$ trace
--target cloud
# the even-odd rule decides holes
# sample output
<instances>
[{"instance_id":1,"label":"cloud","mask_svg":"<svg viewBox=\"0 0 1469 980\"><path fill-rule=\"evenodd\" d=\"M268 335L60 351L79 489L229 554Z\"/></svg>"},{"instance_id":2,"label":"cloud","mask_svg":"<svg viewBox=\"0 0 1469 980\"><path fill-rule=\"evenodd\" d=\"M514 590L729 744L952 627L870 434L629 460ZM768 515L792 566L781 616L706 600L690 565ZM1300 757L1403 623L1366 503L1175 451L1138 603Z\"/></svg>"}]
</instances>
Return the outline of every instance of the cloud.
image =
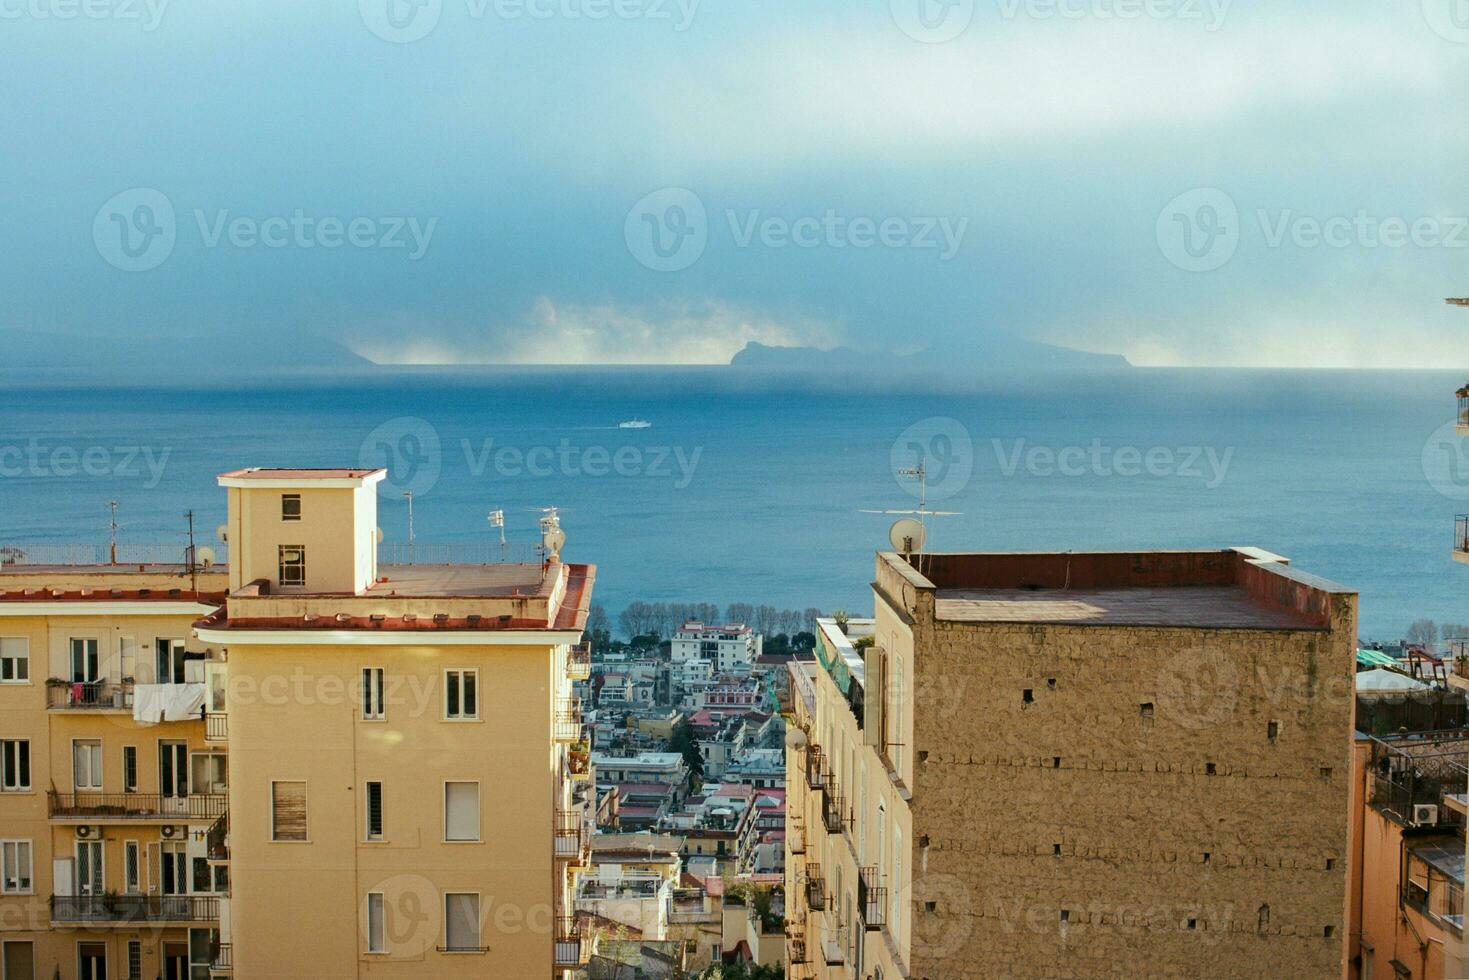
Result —
<instances>
[{"instance_id":1,"label":"cloud","mask_svg":"<svg viewBox=\"0 0 1469 980\"><path fill-rule=\"evenodd\" d=\"M647 307L625 307L610 303L589 305L556 302L542 295L522 319L480 331L444 330L395 324L391 330L360 338L349 345L357 353L381 364L724 364L749 341L780 345L833 345L840 333L832 324L804 317L778 318L718 301L690 304L669 302Z\"/></svg>"}]
</instances>

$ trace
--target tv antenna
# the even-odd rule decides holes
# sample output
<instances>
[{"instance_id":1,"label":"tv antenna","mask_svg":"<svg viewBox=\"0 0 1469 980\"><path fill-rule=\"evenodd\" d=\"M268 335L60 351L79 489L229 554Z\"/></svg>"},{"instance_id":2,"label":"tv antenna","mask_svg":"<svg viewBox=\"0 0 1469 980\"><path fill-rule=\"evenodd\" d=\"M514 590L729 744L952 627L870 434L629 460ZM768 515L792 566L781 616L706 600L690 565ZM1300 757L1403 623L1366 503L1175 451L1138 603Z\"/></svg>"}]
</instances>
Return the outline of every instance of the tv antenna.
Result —
<instances>
[{"instance_id":1,"label":"tv antenna","mask_svg":"<svg viewBox=\"0 0 1469 980\"><path fill-rule=\"evenodd\" d=\"M919 507L915 509L899 509L861 510L862 513L882 514L900 516L890 529L889 540L894 549L908 558L918 555L919 561L914 565L922 572L921 558L927 538L927 519L931 517L959 516L961 512L933 510L928 507L926 496L926 457L920 456L917 467L898 469L897 476L906 479L917 479L919 486Z\"/></svg>"},{"instance_id":2,"label":"tv antenna","mask_svg":"<svg viewBox=\"0 0 1469 980\"><path fill-rule=\"evenodd\" d=\"M119 527L117 520L118 501L113 500L109 502L110 513L109 530L110 541L109 554L109 564L117 565L117 534Z\"/></svg>"},{"instance_id":3,"label":"tv antenna","mask_svg":"<svg viewBox=\"0 0 1469 980\"><path fill-rule=\"evenodd\" d=\"M553 563L559 561L560 552L565 542L566 536L559 523L559 508L554 506L531 509L542 514L539 523L541 538L540 549L544 563Z\"/></svg>"},{"instance_id":4,"label":"tv antenna","mask_svg":"<svg viewBox=\"0 0 1469 980\"><path fill-rule=\"evenodd\" d=\"M507 544L505 533L505 528L504 513L502 509L497 509L489 512L487 519L490 527L499 530L499 534L501 551L501 559L503 563L506 559Z\"/></svg>"}]
</instances>

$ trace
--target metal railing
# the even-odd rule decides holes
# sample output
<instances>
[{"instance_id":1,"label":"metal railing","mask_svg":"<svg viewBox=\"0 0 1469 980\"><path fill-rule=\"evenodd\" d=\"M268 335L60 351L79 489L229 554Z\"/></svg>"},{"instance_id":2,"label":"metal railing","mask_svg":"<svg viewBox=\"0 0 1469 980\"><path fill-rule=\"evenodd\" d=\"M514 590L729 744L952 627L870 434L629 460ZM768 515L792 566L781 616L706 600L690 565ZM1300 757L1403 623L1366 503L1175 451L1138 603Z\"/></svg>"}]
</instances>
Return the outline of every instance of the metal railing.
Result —
<instances>
[{"instance_id":1,"label":"metal railing","mask_svg":"<svg viewBox=\"0 0 1469 980\"><path fill-rule=\"evenodd\" d=\"M556 919L553 941L554 964L559 967L575 968L584 965L589 958L587 944L583 942L580 927L574 917L561 916Z\"/></svg>"},{"instance_id":2,"label":"metal railing","mask_svg":"<svg viewBox=\"0 0 1469 980\"><path fill-rule=\"evenodd\" d=\"M383 542L378 545L378 565L454 565L524 563L540 564L541 559L538 548L525 542L509 543L502 547L498 542L409 543L405 542Z\"/></svg>"},{"instance_id":3,"label":"metal railing","mask_svg":"<svg viewBox=\"0 0 1469 980\"><path fill-rule=\"evenodd\" d=\"M824 911L826 903L825 886L821 865L816 862L807 862L805 866L805 890L808 908L813 911Z\"/></svg>"},{"instance_id":4,"label":"metal railing","mask_svg":"<svg viewBox=\"0 0 1469 980\"><path fill-rule=\"evenodd\" d=\"M0 546L0 566L29 566L138 565L188 565L188 547L186 542L174 543L151 543L117 544L115 563L110 545L77 543L8 544ZM215 562L221 564L227 561L227 549L219 543L210 542L209 546L216 555Z\"/></svg>"},{"instance_id":5,"label":"metal railing","mask_svg":"<svg viewBox=\"0 0 1469 980\"><path fill-rule=\"evenodd\" d=\"M884 925L887 900L887 888L881 885L881 873L879 868L873 866L859 868L858 885L858 903L865 929L869 931L877 930Z\"/></svg>"},{"instance_id":6,"label":"metal railing","mask_svg":"<svg viewBox=\"0 0 1469 980\"><path fill-rule=\"evenodd\" d=\"M214 712L206 712L204 717L205 725L205 742L226 742L228 738L228 713L216 711Z\"/></svg>"},{"instance_id":7,"label":"metal railing","mask_svg":"<svg viewBox=\"0 0 1469 980\"><path fill-rule=\"evenodd\" d=\"M1465 393L1462 389L1457 393L1457 426L1469 426L1469 393Z\"/></svg>"},{"instance_id":8,"label":"metal railing","mask_svg":"<svg viewBox=\"0 0 1469 980\"><path fill-rule=\"evenodd\" d=\"M219 972L232 972L232 943L221 942L216 944L214 955L210 969Z\"/></svg>"},{"instance_id":9,"label":"metal railing","mask_svg":"<svg viewBox=\"0 0 1469 980\"><path fill-rule=\"evenodd\" d=\"M1454 552L1469 553L1469 515L1456 515L1453 548Z\"/></svg>"},{"instance_id":10,"label":"metal railing","mask_svg":"<svg viewBox=\"0 0 1469 980\"><path fill-rule=\"evenodd\" d=\"M54 710L131 710L134 702L133 682L104 680L89 682L71 682L61 678L51 678L46 682L48 708Z\"/></svg>"},{"instance_id":11,"label":"metal railing","mask_svg":"<svg viewBox=\"0 0 1469 980\"><path fill-rule=\"evenodd\" d=\"M215 897L180 895L129 895L65 896L53 895L49 898L52 922L101 922L124 923L149 922L205 922L219 920L219 899Z\"/></svg>"},{"instance_id":12,"label":"metal railing","mask_svg":"<svg viewBox=\"0 0 1469 980\"><path fill-rule=\"evenodd\" d=\"M1445 803L1445 797L1463 794L1469 789L1469 768L1463 761L1469 741L1458 736L1439 739L1395 741L1373 738L1370 765L1372 780L1371 804L1397 818L1402 825L1424 825L1416 819L1415 808L1425 805L1437 807L1433 826L1463 826L1465 817Z\"/></svg>"},{"instance_id":13,"label":"metal railing","mask_svg":"<svg viewBox=\"0 0 1469 980\"><path fill-rule=\"evenodd\" d=\"M810 743L807 748L805 772L807 785L810 790L814 791L822 789L825 782L826 776L823 766L823 755L820 746L815 743Z\"/></svg>"},{"instance_id":14,"label":"metal railing","mask_svg":"<svg viewBox=\"0 0 1469 980\"><path fill-rule=\"evenodd\" d=\"M578 644L571 647L568 653L567 668L569 679L578 680L586 680L590 678L592 661L590 644Z\"/></svg>"},{"instance_id":15,"label":"metal railing","mask_svg":"<svg viewBox=\"0 0 1469 980\"><path fill-rule=\"evenodd\" d=\"M557 808L554 814L554 855L559 858L579 858L585 856L590 846L590 836L585 811L581 809L567 809Z\"/></svg>"},{"instance_id":16,"label":"metal railing","mask_svg":"<svg viewBox=\"0 0 1469 980\"><path fill-rule=\"evenodd\" d=\"M160 821L217 819L226 813L228 796L221 794L197 794L186 796L174 796L158 794L85 792L62 793L48 790L48 813L51 818L95 820L102 822L117 820L155 820Z\"/></svg>"},{"instance_id":17,"label":"metal railing","mask_svg":"<svg viewBox=\"0 0 1469 980\"><path fill-rule=\"evenodd\" d=\"M553 715L553 739L562 742L576 742L582 740L584 727L581 702L579 698L557 698Z\"/></svg>"},{"instance_id":18,"label":"metal railing","mask_svg":"<svg viewBox=\"0 0 1469 980\"><path fill-rule=\"evenodd\" d=\"M211 825L206 835L207 858L217 862L229 861L229 815L227 810Z\"/></svg>"}]
</instances>

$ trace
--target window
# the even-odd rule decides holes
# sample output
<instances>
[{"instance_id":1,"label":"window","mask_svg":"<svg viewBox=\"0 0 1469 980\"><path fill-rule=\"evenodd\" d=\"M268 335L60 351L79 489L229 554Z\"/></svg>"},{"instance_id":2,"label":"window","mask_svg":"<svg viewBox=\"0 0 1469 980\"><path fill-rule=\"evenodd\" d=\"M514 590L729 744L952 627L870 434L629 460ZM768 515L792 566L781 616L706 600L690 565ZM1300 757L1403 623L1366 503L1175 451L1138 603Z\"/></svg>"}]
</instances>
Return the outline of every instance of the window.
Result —
<instances>
[{"instance_id":1,"label":"window","mask_svg":"<svg viewBox=\"0 0 1469 980\"><path fill-rule=\"evenodd\" d=\"M272 839L276 841L307 841L307 805L305 781L272 781Z\"/></svg>"},{"instance_id":2,"label":"window","mask_svg":"<svg viewBox=\"0 0 1469 980\"><path fill-rule=\"evenodd\" d=\"M30 748L28 740L0 740L0 791L7 792L29 791L31 787L30 776Z\"/></svg>"},{"instance_id":3,"label":"window","mask_svg":"<svg viewBox=\"0 0 1469 980\"><path fill-rule=\"evenodd\" d=\"M301 494L283 494L281 500L281 520L288 522L296 522L301 520Z\"/></svg>"},{"instance_id":4,"label":"window","mask_svg":"<svg viewBox=\"0 0 1469 980\"><path fill-rule=\"evenodd\" d=\"M283 587L304 587L306 580L305 548L300 545L282 545L278 547L279 563L279 584Z\"/></svg>"},{"instance_id":5,"label":"window","mask_svg":"<svg viewBox=\"0 0 1469 980\"><path fill-rule=\"evenodd\" d=\"M477 669L445 670L445 718L450 719L473 719L478 717L477 700Z\"/></svg>"},{"instance_id":6,"label":"window","mask_svg":"<svg viewBox=\"0 0 1469 980\"><path fill-rule=\"evenodd\" d=\"M24 683L29 681L29 655L27 638L0 637L0 683Z\"/></svg>"},{"instance_id":7,"label":"window","mask_svg":"<svg viewBox=\"0 0 1469 980\"><path fill-rule=\"evenodd\" d=\"M480 951L479 895L475 893L447 893L445 897L445 927L446 949L450 951Z\"/></svg>"},{"instance_id":8,"label":"window","mask_svg":"<svg viewBox=\"0 0 1469 980\"><path fill-rule=\"evenodd\" d=\"M227 757L224 753L196 753L190 756L191 770L191 793L203 795L224 795L228 792Z\"/></svg>"},{"instance_id":9,"label":"window","mask_svg":"<svg viewBox=\"0 0 1469 980\"><path fill-rule=\"evenodd\" d=\"M142 941L130 940L127 947L128 967L128 980L142 980Z\"/></svg>"},{"instance_id":10,"label":"window","mask_svg":"<svg viewBox=\"0 0 1469 980\"><path fill-rule=\"evenodd\" d=\"M478 841L480 835L479 812L479 785L474 782L445 782L445 840L450 841Z\"/></svg>"},{"instance_id":11,"label":"window","mask_svg":"<svg viewBox=\"0 0 1469 980\"><path fill-rule=\"evenodd\" d=\"M70 679L72 683L95 683L98 678L98 643L97 639L73 638L70 641L70 662L71 674Z\"/></svg>"},{"instance_id":12,"label":"window","mask_svg":"<svg viewBox=\"0 0 1469 980\"><path fill-rule=\"evenodd\" d=\"M102 789L102 748L100 740L73 740L73 778L74 788L79 791Z\"/></svg>"},{"instance_id":13,"label":"window","mask_svg":"<svg viewBox=\"0 0 1469 980\"><path fill-rule=\"evenodd\" d=\"M78 944L79 980L106 980L107 975L106 954L106 944L87 942Z\"/></svg>"},{"instance_id":14,"label":"window","mask_svg":"<svg viewBox=\"0 0 1469 980\"><path fill-rule=\"evenodd\" d=\"M155 643L155 664L156 668L155 681L160 684L180 684L185 682L185 644L183 640L171 638L156 638Z\"/></svg>"},{"instance_id":15,"label":"window","mask_svg":"<svg viewBox=\"0 0 1469 980\"><path fill-rule=\"evenodd\" d=\"M125 891L130 894L137 894L141 892L140 879L140 857L139 842L132 840L124 841Z\"/></svg>"},{"instance_id":16,"label":"window","mask_svg":"<svg viewBox=\"0 0 1469 980\"><path fill-rule=\"evenodd\" d=\"M378 781L368 781L365 785L365 812L366 818L365 837L369 840L381 840L383 835L383 812L382 783Z\"/></svg>"},{"instance_id":17,"label":"window","mask_svg":"<svg viewBox=\"0 0 1469 980\"><path fill-rule=\"evenodd\" d=\"M32 842L28 840L7 840L0 843L0 892L7 894L29 894L32 890Z\"/></svg>"},{"instance_id":18,"label":"window","mask_svg":"<svg viewBox=\"0 0 1469 980\"><path fill-rule=\"evenodd\" d=\"M385 937L385 917L384 894L380 892L368 893L367 900L368 926L367 925L368 952L377 953L386 952Z\"/></svg>"},{"instance_id":19,"label":"window","mask_svg":"<svg viewBox=\"0 0 1469 980\"><path fill-rule=\"evenodd\" d=\"M123 761L122 768L124 793L137 793L138 785L138 751L136 746L123 746Z\"/></svg>"},{"instance_id":20,"label":"window","mask_svg":"<svg viewBox=\"0 0 1469 980\"><path fill-rule=\"evenodd\" d=\"M0 961L0 974L7 980L35 980L35 960L34 943L28 940L24 941L7 940L0 944L3 949L3 961Z\"/></svg>"},{"instance_id":21,"label":"window","mask_svg":"<svg viewBox=\"0 0 1469 980\"><path fill-rule=\"evenodd\" d=\"M384 672L383 668L363 668L362 673L362 719L367 720L383 719L385 715L383 698Z\"/></svg>"}]
</instances>

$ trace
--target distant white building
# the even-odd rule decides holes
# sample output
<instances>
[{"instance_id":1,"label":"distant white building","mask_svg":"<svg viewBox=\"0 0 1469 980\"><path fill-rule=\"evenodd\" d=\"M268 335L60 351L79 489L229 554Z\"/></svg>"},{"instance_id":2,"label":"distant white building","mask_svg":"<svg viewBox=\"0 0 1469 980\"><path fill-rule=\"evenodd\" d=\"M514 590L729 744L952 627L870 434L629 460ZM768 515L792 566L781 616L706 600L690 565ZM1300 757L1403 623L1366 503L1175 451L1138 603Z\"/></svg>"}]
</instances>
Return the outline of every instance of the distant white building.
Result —
<instances>
[{"instance_id":1,"label":"distant white building","mask_svg":"<svg viewBox=\"0 0 1469 980\"><path fill-rule=\"evenodd\" d=\"M715 673L736 672L748 672L761 654L763 646L762 637L744 624L713 625L695 621L685 623L674 635L671 641L671 660L676 664L694 660L709 660Z\"/></svg>"}]
</instances>

